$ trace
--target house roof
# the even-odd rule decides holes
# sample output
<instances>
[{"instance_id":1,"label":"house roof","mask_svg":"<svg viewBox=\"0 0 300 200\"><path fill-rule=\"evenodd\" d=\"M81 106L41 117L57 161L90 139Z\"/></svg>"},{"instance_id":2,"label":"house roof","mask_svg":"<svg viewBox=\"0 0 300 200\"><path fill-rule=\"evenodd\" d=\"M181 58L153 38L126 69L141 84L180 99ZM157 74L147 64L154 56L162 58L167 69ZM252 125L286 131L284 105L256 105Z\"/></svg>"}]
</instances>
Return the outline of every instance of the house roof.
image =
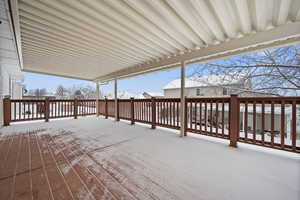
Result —
<instances>
[{"instance_id":1,"label":"house roof","mask_svg":"<svg viewBox=\"0 0 300 200\"><path fill-rule=\"evenodd\" d=\"M238 1L230 0L226 1L210 0L155 0L151 1L133 0L105 0L101 1L57 0L46 1L34 0L11 0L10 7L13 18L14 30L19 52L23 61L23 71L42 73L89 80L107 81L178 66L183 60L187 64L203 62L272 47L293 43L300 40L300 5L299 0L283 1L250 1L242 0Z\"/></svg>"},{"instance_id":2,"label":"house roof","mask_svg":"<svg viewBox=\"0 0 300 200\"><path fill-rule=\"evenodd\" d=\"M201 87L214 86L231 85L244 83L244 82L247 78L247 72L231 72L231 73L216 75L204 75L200 77L190 77L185 79L185 88ZM181 86L181 79L177 79L170 82L163 88L164 90L169 89L173 89L180 88Z\"/></svg>"},{"instance_id":3,"label":"house roof","mask_svg":"<svg viewBox=\"0 0 300 200\"><path fill-rule=\"evenodd\" d=\"M165 96L161 93L157 92L145 92L142 94L146 94L153 97L162 97Z\"/></svg>"},{"instance_id":4,"label":"house roof","mask_svg":"<svg viewBox=\"0 0 300 200\"><path fill-rule=\"evenodd\" d=\"M120 99L128 99L133 98L138 99L142 99L145 97L141 94L136 94L130 93L126 91L118 91L117 93L117 97ZM115 97L114 98L114 94L113 92L108 94L107 93L107 98L110 99L114 99Z\"/></svg>"}]
</instances>

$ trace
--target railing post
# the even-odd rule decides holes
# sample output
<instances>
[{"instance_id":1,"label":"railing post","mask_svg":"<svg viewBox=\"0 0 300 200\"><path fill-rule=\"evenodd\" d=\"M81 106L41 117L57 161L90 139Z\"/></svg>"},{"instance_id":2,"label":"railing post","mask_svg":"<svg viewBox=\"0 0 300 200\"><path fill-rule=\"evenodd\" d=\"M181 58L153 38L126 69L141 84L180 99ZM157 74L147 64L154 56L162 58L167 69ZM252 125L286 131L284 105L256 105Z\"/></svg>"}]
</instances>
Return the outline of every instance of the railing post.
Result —
<instances>
[{"instance_id":1,"label":"railing post","mask_svg":"<svg viewBox=\"0 0 300 200\"><path fill-rule=\"evenodd\" d=\"M108 101L106 96L105 99L105 118L108 119Z\"/></svg>"},{"instance_id":2,"label":"railing post","mask_svg":"<svg viewBox=\"0 0 300 200\"><path fill-rule=\"evenodd\" d=\"M156 128L156 104L155 97L152 97L151 99L152 113L152 121L151 128L154 129Z\"/></svg>"},{"instance_id":3,"label":"railing post","mask_svg":"<svg viewBox=\"0 0 300 200\"><path fill-rule=\"evenodd\" d=\"M10 98L4 98L3 101L3 124L4 126L8 126L10 125L11 117L11 102Z\"/></svg>"},{"instance_id":4,"label":"railing post","mask_svg":"<svg viewBox=\"0 0 300 200\"><path fill-rule=\"evenodd\" d=\"M233 147L237 147L237 142L239 131L239 102L238 97L236 94L232 94L230 98L230 117L229 115L230 123L229 121L230 125L229 136L230 142L229 146Z\"/></svg>"},{"instance_id":5,"label":"railing post","mask_svg":"<svg viewBox=\"0 0 300 200\"><path fill-rule=\"evenodd\" d=\"M75 98L74 101L74 119L77 119L78 115L78 99Z\"/></svg>"},{"instance_id":6,"label":"railing post","mask_svg":"<svg viewBox=\"0 0 300 200\"><path fill-rule=\"evenodd\" d=\"M184 134L182 135L187 136L187 120L188 122L187 115L188 111L187 106L187 101L185 96L184 99Z\"/></svg>"},{"instance_id":7,"label":"railing post","mask_svg":"<svg viewBox=\"0 0 300 200\"><path fill-rule=\"evenodd\" d=\"M100 115L100 100L98 99L96 99L96 116L99 117Z\"/></svg>"},{"instance_id":8,"label":"railing post","mask_svg":"<svg viewBox=\"0 0 300 200\"><path fill-rule=\"evenodd\" d=\"M48 96L46 99L45 97L45 114L44 112L45 116L45 122L48 122L49 120L50 108L50 104Z\"/></svg>"},{"instance_id":9,"label":"railing post","mask_svg":"<svg viewBox=\"0 0 300 200\"><path fill-rule=\"evenodd\" d=\"M117 97L116 102L116 121L120 121L119 114L120 114L119 111L119 100Z\"/></svg>"},{"instance_id":10,"label":"railing post","mask_svg":"<svg viewBox=\"0 0 300 200\"><path fill-rule=\"evenodd\" d=\"M134 98L131 97L130 100L131 98L130 104L131 102L131 125L135 124L134 117Z\"/></svg>"},{"instance_id":11,"label":"railing post","mask_svg":"<svg viewBox=\"0 0 300 200\"><path fill-rule=\"evenodd\" d=\"M181 77L180 98L180 137L186 136L186 129L185 122L186 124L185 114L186 110L185 109L185 63L183 60L181 63L181 73L180 77Z\"/></svg>"},{"instance_id":12,"label":"railing post","mask_svg":"<svg viewBox=\"0 0 300 200\"><path fill-rule=\"evenodd\" d=\"M99 97L100 91L99 82L96 82L96 116L99 117L100 113Z\"/></svg>"}]
</instances>

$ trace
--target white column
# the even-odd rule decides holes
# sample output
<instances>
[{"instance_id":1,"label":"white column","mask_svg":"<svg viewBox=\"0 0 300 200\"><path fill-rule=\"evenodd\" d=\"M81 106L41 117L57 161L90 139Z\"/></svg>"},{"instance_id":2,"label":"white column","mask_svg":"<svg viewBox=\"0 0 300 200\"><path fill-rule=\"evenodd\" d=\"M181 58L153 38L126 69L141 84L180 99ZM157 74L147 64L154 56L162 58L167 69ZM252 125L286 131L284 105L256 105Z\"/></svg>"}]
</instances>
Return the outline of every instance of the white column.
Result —
<instances>
[{"instance_id":1,"label":"white column","mask_svg":"<svg viewBox=\"0 0 300 200\"><path fill-rule=\"evenodd\" d=\"M115 104L115 119L117 122L117 97L118 99L117 94L117 79L115 79L114 84L114 90Z\"/></svg>"},{"instance_id":2,"label":"white column","mask_svg":"<svg viewBox=\"0 0 300 200\"><path fill-rule=\"evenodd\" d=\"M184 125L185 125L185 95L184 90L185 92L185 64L183 60L181 63L181 80L180 97L181 101L180 112L180 125L181 127L180 132L180 136L183 137L184 135L185 129Z\"/></svg>"},{"instance_id":3,"label":"white column","mask_svg":"<svg viewBox=\"0 0 300 200\"><path fill-rule=\"evenodd\" d=\"M99 83L97 80L96 85L96 115L99 116L99 96L100 92Z\"/></svg>"}]
</instances>

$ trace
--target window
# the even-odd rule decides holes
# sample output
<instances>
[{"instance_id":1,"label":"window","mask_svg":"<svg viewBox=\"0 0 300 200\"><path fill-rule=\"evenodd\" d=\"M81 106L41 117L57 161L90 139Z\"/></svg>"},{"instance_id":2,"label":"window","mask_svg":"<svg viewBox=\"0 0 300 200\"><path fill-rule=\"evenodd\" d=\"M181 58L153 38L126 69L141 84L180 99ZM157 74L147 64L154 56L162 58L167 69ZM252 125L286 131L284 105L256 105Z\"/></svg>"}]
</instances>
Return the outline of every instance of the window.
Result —
<instances>
[{"instance_id":1,"label":"window","mask_svg":"<svg viewBox=\"0 0 300 200\"><path fill-rule=\"evenodd\" d=\"M223 88L223 95L230 95L230 89L228 88Z\"/></svg>"},{"instance_id":2,"label":"window","mask_svg":"<svg viewBox=\"0 0 300 200\"><path fill-rule=\"evenodd\" d=\"M197 88L196 91L196 96L204 96L203 88Z\"/></svg>"}]
</instances>

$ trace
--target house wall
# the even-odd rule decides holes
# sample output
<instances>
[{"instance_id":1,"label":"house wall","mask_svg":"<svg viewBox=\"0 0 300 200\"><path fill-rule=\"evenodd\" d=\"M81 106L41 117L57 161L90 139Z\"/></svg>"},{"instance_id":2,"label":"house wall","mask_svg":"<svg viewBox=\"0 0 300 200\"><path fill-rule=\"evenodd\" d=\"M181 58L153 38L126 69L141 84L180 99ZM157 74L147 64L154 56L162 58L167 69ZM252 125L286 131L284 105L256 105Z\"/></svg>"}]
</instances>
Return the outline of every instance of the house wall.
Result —
<instances>
[{"instance_id":1,"label":"house wall","mask_svg":"<svg viewBox=\"0 0 300 200\"><path fill-rule=\"evenodd\" d=\"M4 68L0 66L0 97L2 97L2 99L5 95L9 95L10 92L9 91L10 84L9 77L9 73Z\"/></svg>"},{"instance_id":2,"label":"house wall","mask_svg":"<svg viewBox=\"0 0 300 200\"><path fill-rule=\"evenodd\" d=\"M16 82L14 86L14 88L12 92L13 92L12 97L15 99L22 99L23 93L23 85L20 83Z\"/></svg>"},{"instance_id":3,"label":"house wall","mask_svg":"<svg viewBox=\"0 0 300 200\"><path fill-rule=\"evenodd\" d=\"M0 16L1 20L0 27L0 127L3 123L3 108L2 101L5 96L10 96L13 98L17 98L21 96L22 90L20 89L21 85L16 85L23 80L23 76L21 70L20 72L19 59L15 43L11 20L9 11L8 6L8 0L0 0Z\"/></svg>"},{"instance_id":4,"label":"house wall","mask_svg":"<svg viewBox=\"0 0 300 200\"><path fill-rule=\"evenodd\" d=\"M185 88L185 92L184 96L189 97L187 98L204 97L217 97L224 96L223 93L223 88L226 87L230 88L231 87L236 88L240 88L245 87L242 85L229 85L221 87L219 86L199 87L187 88ZM164 89L164 96L167 98L179 98L180 96L180 88L176 88L174 89ZM196 96L197 88L203 88L203 90L204 96ZM228 96L227 94L226 96Z\"/></svg>"},{"instance_id":5,"label":"house wall","mask_svg":"<svg viewBox=\"0 0 300 200\"><path fill-rule=\"evenodd\" d=\"M281 129L281 118L280 114L275 114L274 117L274 130L276 131L280 131ZM271 130L271 114L265 114L265 120L264 129L267 130ZM257 132L261 130L262 130L262 115L260 114L256 114L256 128ZM253 130L253 115L252 113L248 113L248 126L250 130ZM285 121L285 132L287 129L287 124Z\"/></svg>"},{"instance_id":6,"label":"house wall","mask_svg":"<svg viewBox=\"0 0 300 200\"><path fill-rule=\"evenodd\" d=\"M3 98L7 96L8 96L14 99L20 99L22 98L23 86L21 83L23 80L23 75L19 68L16 66L14 67L10 65L5 65L0 63L0 126L4 125L3 124Z\"/></svg>"}]
</instances>

